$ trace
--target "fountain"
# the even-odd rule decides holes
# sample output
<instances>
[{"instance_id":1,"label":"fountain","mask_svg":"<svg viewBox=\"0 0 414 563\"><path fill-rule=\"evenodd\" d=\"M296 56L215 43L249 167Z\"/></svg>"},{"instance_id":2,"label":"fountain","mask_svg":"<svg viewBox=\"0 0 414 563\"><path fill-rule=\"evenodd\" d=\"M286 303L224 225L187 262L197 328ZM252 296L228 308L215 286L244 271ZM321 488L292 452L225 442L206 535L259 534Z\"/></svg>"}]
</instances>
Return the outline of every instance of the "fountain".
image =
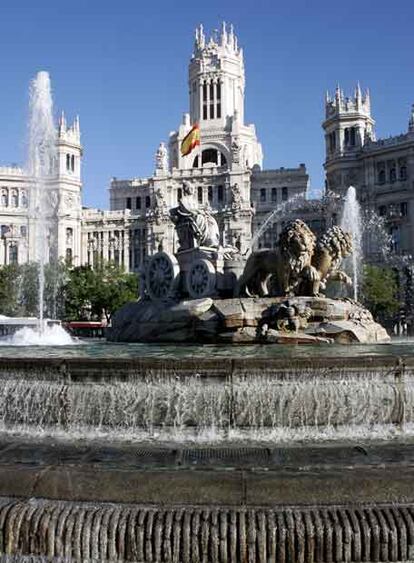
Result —
<instances>
[{"instance_id":1,"label":"fountain","mask_svg":"<svg viewBox=\"0 0 414 563\"><path fill-rule=\"evenodd\" d=\"M350 186L347 191L344 203L343 211L341 219L341 227L346 231L352 233L353 247L353 252L350 258L352 265L353 297L356 302L358 298L359 279L362 259L362 224L360 206L357 199L355 187Z\"/></svg>"},{"instance_id":2,"label":"fountain","mask_svg":"<svg viewBox=\"0 0 414 563\"><path fill-rule=\"evenodd\" d=\"M31 179L30 202L29 216L32 223L35 254L35 261L38 266L38 318L9 318L3 317L0 321L0 333L4 338L0 338L0 345L66 345L74 343L70 336L63 328L57 320L44 318L44 305L45 267L48 262L56 259L57 227L56 219L58 200L58 196L55 190L54 177L58 160L56 130L53 117L53 106L49 74L44 71L40 71L33 80L30 87L28 136L28 156L27 169Z\"/></svg>"},{"instance_id":3,"label":"fountain","mask_svg":"<svg viewBox=\"0 0 414 563\"><path fill-rule=\"evenodd\" d=\"M317 238L302 220L291 221L281 233L277 249L252 252L246 260L238 248L221 246L218 225L209 211L194 205L190 186L183 186L183 197L171 214L180 248L174 255L161 251L149 258L140 301L126 305L115 316L109 337L113 342L76 346L61 341L52 326L53 345L33 347L26 344L46 344L48 327L37 333L37 343L18 332L0 347L0 562L199 562L322 563L412 561L414 557L413 439L414 435L414 363L409 345L389 344L386 332L360 304L348 299L328 299L323 294L330 280L352 283L341 267L356 242L346 224L332 228ZM49 174L53 160L49 78L42 72L33 85L31 131L35 202L31 210L43 244L53 228L53 197ZM38 253L41 272L48 257L44 243ZM39 295L39 316L41 324L43 296Z\"/></svg>"},{"instance_id":4,"label":"fountain","mask_svg":"<svg viewBox=\"0 0 414 563\"><path fill-rule=\"evenodd\" d=\"M30 196L30 215L34 220L36 230L35 241L35 256L39 267L38 282L38 309L39 331L43 331L44 301L45 265L49 260L51 254L50 245L56 244L53 229L57 203L53 188L53 176L57 161L56 131L53 116L53 105L48 72L40 71L32 82L30 92L29 139L28 162L28 170L32 180Z\"/></svg>"}]
</instances>

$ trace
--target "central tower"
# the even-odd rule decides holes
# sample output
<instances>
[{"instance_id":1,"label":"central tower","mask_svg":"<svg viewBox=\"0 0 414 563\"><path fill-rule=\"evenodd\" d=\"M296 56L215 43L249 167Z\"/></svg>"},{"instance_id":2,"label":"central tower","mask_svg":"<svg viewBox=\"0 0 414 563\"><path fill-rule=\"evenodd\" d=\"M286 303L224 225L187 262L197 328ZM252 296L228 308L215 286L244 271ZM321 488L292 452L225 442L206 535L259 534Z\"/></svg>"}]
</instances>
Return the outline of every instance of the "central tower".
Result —
<instances>
[{"instance_id":1,"label":"central tower","mask_svg":"<svg viewBox=\"0 0 414 563\"><path fill-rule=\"evenodd\" d=\"M171 134L169 146L170 150L170 161L173 168L186 169L214 166L230 169L250 169L257 165L261 169L263 159L261 146L257 139L254 125L244 125L244 106L245 76L243 54L232 26L223 23L221 31L215 30L210 37L206 37L202 24L196 29L194 47L189 66L188 84L189 90L189 113L185 113L182 123L178 131ZM195 123L199 125L201 141L200 149L185 156L180 155L180 144Z\"/></svg>"},{"instance_id":2,"label":"central tower","mask_svg":"<svg viewBox=\"0 0 414 563\"><path fill-rule=\"evenodd\" d=\"M228 120L232 118L236 112L241 123L244 123L244 98L245 78L243 56L243 51L238 46L237 38L233 30L233 26L227 31L225 22L223 23L221 33L215 31L207 42L202 25L196 29L194 49L189 68L190 114L192 123L198 122L205 128L209 126L225 126Z\"/></svg>"}]
</instances>

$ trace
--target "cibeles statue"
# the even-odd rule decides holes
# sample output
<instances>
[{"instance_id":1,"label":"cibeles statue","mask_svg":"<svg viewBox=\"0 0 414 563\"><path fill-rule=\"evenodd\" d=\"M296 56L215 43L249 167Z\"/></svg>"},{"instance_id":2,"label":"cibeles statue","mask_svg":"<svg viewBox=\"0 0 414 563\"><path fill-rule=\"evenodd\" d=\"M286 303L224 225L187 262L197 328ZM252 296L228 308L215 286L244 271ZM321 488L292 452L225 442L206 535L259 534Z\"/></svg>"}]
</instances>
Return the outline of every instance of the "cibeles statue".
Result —
<instances>
[{"instance_id":1,"label":"cibeles statue","mask_svg":"<svg viewBox=\"0 0 414 563\"><path fill-rule=\"evenodd\" d=\"M219 248L220 240L219 228L216 220L213 216L206 208L198 206L194 196L195 194L194 187L187 182L184 182L182 190L182 196L179 201L178 206L170 210L170 215L171 219L175 225L179 243L179 251L188 250L200 246L214 248Z\"/></svg>"}]
</instances>

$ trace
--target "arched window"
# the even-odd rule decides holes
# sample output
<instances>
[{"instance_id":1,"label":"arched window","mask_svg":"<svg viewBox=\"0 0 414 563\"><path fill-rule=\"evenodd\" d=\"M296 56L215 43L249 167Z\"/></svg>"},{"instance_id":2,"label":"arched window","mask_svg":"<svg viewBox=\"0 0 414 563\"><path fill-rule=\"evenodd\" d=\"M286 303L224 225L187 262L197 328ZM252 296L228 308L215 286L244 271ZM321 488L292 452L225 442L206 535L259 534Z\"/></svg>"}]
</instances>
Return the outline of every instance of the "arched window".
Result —
<instances>
[{"instance_id":1,"label":"arched window","mask_svg":"<svg viewBox=\"0 0 414 563\"><path fill-rule=\"evenodd\" d=\"M12 190L11 195L11 206L17 208L19 204L18 190Z\"/></svg>"},{"instance_id":2,"label":"arched window","mask_svg":"<svg viewBox=\"0 0 414 563\"><path fill-rule=\"evenodd\" d=\"M202 164L213 163L217 165L218 163L218 153L217 149L211 148L202 151Z\"/></svg>"}]
</instances>

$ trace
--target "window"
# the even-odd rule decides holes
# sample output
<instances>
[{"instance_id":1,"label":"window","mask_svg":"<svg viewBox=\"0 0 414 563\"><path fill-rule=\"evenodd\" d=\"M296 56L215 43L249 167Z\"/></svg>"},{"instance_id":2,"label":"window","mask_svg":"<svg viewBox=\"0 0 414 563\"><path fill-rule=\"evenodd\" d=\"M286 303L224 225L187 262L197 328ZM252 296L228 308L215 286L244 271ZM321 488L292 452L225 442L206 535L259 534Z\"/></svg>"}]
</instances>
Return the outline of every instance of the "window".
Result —
<instances>
[{"instance_id":1,"label":"window","mask_svg":"<svg viewBox=\"0 0 414 563\"><path fill-rule=\"evenodd\" d=\"M213 190L212 186L208 186L208 202L211 204L213 201Z\"/></svg>"},{"instance_id":2,"label":"window","mask_svg":"<svg viewBox=\"0 0 414 563\"><path fill-rule=\"evenodd\" d=\"M66 248L65 258L66 262L67 265L70 266L72 265L72 260L73 258L72 253L72 249L70 248Z\"/></svg>"},{"instance_id":3,"label":"window","mask_svg":"<svg viewBox=\"0 0 414 563\"><path fill-rule=\"evenodd\" d=\"M396 181L396 168L394 167L392 167L389 172L389 178L391 183L397 182Z\"/></svg>"},{"instance_id":4,"label":"window","mask_svg":"<svg viewBox=\"0 0 414 563\"><path fill-rule=\"evenodd\" d=\"M210 119L214 119L214 84L212 83L211 82L209 87L210 101Z\"/></svg>"},{"instance_id":5,"label":"window","mask_svg":"<svg viewBox=\"0 0 414 563\"><path fill-rule=\"evenodd\" d=\"M381 205L379 208L379 216L382 217L386 216L387 211L387 207L385 205Z\"/></svg>"},{"instance_id":6,"label":"window","mask_svg":"<svg viewBox=\"0 0 414 563\"><path fill-rule=\"evenodd\" d=\"M177 193L177 197L178 203L182 198L182 188L178 188Z\"/></svg>"},{"instance_id":7,"label":"window","mask_svg":"<svg viewBox=\"0 0 414 563\"><path fill-rule=\"evenodd\" d=\"M28 203L27 196L25 191L22 191L21 194L21 203L23 207L27 207Z\"/></svg>"},{"instance_id":8,"label":"window","mask_svg":"<svg viewBox=\"0 0 414 563\"><path fill-rule=\"evenodd\" d=\"M71 171L74 172L75 170L75 157L73 154L71 157Z\"/></svg>"},{"instance_id":9,"label":"window","mask_svg":"<svg viewBox=\"0 0 414 563\"><path fill-rule=\"evenodd\" d=\"M200 185L197 189L197 195L198 203L202 204L203 202L203 189Z\"/></svg>"},{"instance_id":10,"label":"window","mask_svg":"<svg viewBox=\"0 0 414 563\"><path fill-rule=\"evenodd\" d=\"M11 195L11 206L17 208L19 204L18 190L12 190Z\"/></svg>"},{"instance_id":11,"label":"window","mask_svg":"<svg viewBox=\"0 0 414 563\"><path fill-rule=\"evenodd\" d=\"M7 189L3 189L1 195L1 204L3 207L7 207L8 205L8 191Z\"/></svg>"},{"instance_id":12,"label":"window","mask_svg":"<svg viewBox=\"0 0 414 563\"><path fill-rule=\"evenodd\" d=\"M331 132L328 137L329 141L329 150L330 152L334 152L336 149L336 132Z\"/></svg>"},{"instance_id":13,"label":"window","mask_svg":"<svg viewBox=\"0 0 414 563\"><path fill-rule=\"evenodd\" d=\"M6 234L10 231L10 227L7 225L1 225L1 235L2 237L6 236Z\"/></svg>"},{"instance_id":14,"label":"window","mask_svg":"<svg viewBox=\"0 0 414 563\"><path fill-rule=\"evenodd\" d=\"M282 190L282 201L287 201L288 199L288 189L287 187L283 187Z\"/></svg>"},{"instance_id":15,"label":"window","mask_svg":"<svg viewBox=\"0 0 414 563\"><path fill-rule=\"evenodd\" d=\"M218 119L221 118L221 84L219 81L216 85L216 116Z\"/></svg>"},{"instance_id":16,"label":"window","mask_svg":"<svg viewBox=\"0 0 414 563\"><path fill-rule=\"evenodd\" d=\"M210 163L218 164L218 153L217 149L210 148L202 151L202 164Z\"/></svg>"},{"instance_id":17,"label":"window","mask_svg":"<svg viewBox=\"0 0 414 563\"><path fill-rule=\"evenodd\" d=\"M271 191L271 199L272 203L276 203L277 201L277 190L276 188L272 188Z\"/></svg>"},{"instance_id":18,"label":"window","mask_svg":"<svg viewBox=\"0 0 414 563\"><path fill-rule=\"evenodd\" d=\"M261 189L260 190L260 202L265 202L266 200L266 190L267 189L263 188Z\"/></svg>"},{"instance_id":19,"label":"window","mask_svg":"<svg viewBox=\"0 0 414 563\"><path fill-rule=\"evenodd\" d=\"M73 243L73 229L71 228L66 228L66 245L71 246Z\"/></svg>"},{"instance_id":20,"label":"window","mask_svg":"<svg viewBox=\"0 0 414 563\"><path fill-rule=\"evenodd\" d=\"M71 167L71 161L70 154L66 154L66 170L69 171L70 171Z\"/></svg>"},{"instance_id":21,"label":"window","mask_svg":"<svg viewBox=\"0 0 414 563\"><path fill-rule=\"evenodd\" d=\"M205 121L208 117L207 112L207 85L205 82L202 87L202 92L203 112L203 118Z\"/></svg>"},{"instance_id":22,"label":"window","mask_svg":"<svg viewBox=\"0 0 414 563\"><path fill-rule=\"evenodd\" d=\"M20 234L22 237L26 237L27 235L27 227L25 226L21 226L20 229Z\"/></svg>"},{"instance_id":23,"label":"window","mask_svg":"<svg viewBox=\"0 0 414 563\"><path fill-rule=\"evenodd\" d=\"M385 184L386 177L385 170L383 169L381 169L378 174L378 183L382 185L383 184Z\"/></svg>"},{"instance_id":24,"label":"window","mask_svg":"<svg viewBox=\"0 0 414 563\"><path fill-rule=\"evenodd\" d=\"M400 205L400 212L401 216L406 217L408 214L408 202L401 202Z\"/></svg>"},{"instance_id":25,"label":"window","mask_svg":"<svg viewBox=\"0 0 414 563\"><path fill-rule=\"evenodd\" d=\"M146 196L145 200L146 208L150 208L151 204L151 200L150 196Z\"/></svg>"},{"instance_id":26,"label":"window","mask_svg":"<svg viewBox=\"0 0 414 563\"><path fill-rule=\"evenodd\" d=\"M217 185L217 198L218 202L223 202L224 198L224 192L223 185L219 185L218 187Z\"/></svg>"},{"instance_id":27,"label":"window","mask_svg":"<svg viewBox=\"0 0 414 563\"><path fill-rule=\"evenodd\" d=\"M199 159L198 155L197 155L194 160L193 163L193 168L198 168L199 164Z\"/></svg>"},{"instance_id":28,"label":"window","mask_svg":"<svg viewBox=\"0 0 414 563\"><path fill-rule=\"evenodd\" d=\"M9 263L12 264L18 264L18 246L14 244L15 245L10 246L9 251Z\"/></svg>"},{"instance_id":29,"label":"window","mask_svg":"<svg viewBox=\"0 0 414 563\"><path fill-rule=\"evenodd\" d=\"M136 200L136 209L139 209L137 210L141 209L141 197L137 197Z\"/></svg>"},{"instance_id":30,"label":"window","mask_svg":"<svg viewBox=\"0 0 414 563\"><path fill-rule=\"evenodd\" d=\"M344 133L344 142L345 146L352 146L352 147L356 145L356 129L355 127L351 127L349 128L345 128Z\"/></svg>"},{"instance_id":31,"label":"window","mask_svg":"<svg viewBox=\"0 0 414 563\"><path fill-rule=\"evenodd\" d=\"M407 169L405 165L400 167L400 180L403 181L407 180Z\"/></svg>"},{"instance_id":32,"label":"window","mask_svg":"<svg viewBox=\"0 0 414 563\"><path fill-rule=\"evenodd\" d=\"M132 207L132 202L131 197L127 197L126 200L126 209L129 209L129 211Z\"/></svg>"}]
</instances>

